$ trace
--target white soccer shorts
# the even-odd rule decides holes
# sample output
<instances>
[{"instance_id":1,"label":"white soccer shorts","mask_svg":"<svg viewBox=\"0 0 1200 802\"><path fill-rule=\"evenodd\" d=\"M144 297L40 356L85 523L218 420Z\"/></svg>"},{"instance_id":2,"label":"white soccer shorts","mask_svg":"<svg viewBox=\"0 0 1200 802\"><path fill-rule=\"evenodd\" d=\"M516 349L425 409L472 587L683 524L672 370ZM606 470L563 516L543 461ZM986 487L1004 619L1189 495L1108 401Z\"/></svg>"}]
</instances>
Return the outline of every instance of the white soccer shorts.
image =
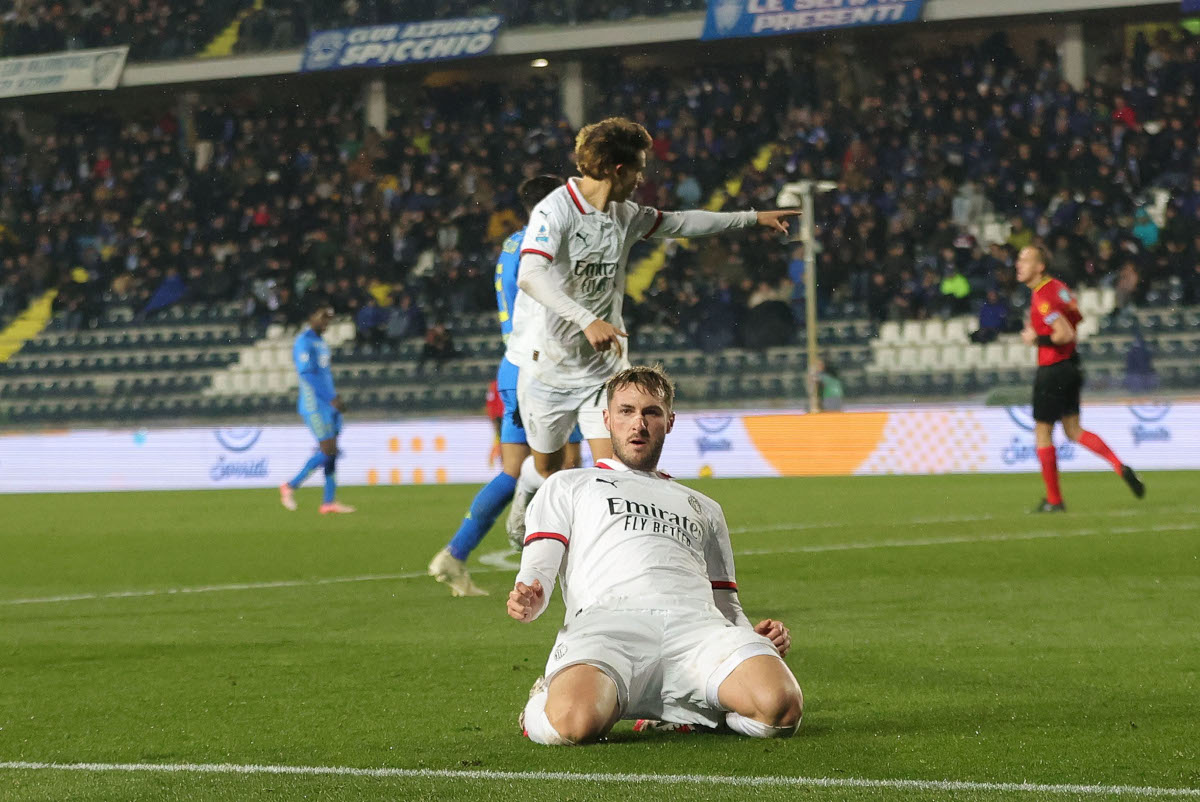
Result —
<instances>
[{"instance_id":1,"label":"white soccer shorts","mask_svg":"<svg viewBox=\"0 0 1200 802\"><path fill-rule=\"evenodd\" d=\"M583 663L603 670L617 686L622 719L652 718L677 723L715 727L724 723L725 712L718 700L719 685L744 661L758 655L779 656L771 642L751 629L732 625L714 606L664 610L619 609L606 606L583 611L561 629L544 671L548 681L565 668Z\"/></svg>"},{"instance_id":2,"label":"white soccer shorts","mask_svg":"<svg viewBox=\"0 0 1200 802\"><path fill-rule=\"evenodd\" d=\"M547 385L531 375L531 371L523 370L519 373L517 392L518 408L528 445L535 451L547 454L553 453L566 444L577 423L585 439L609 439L609 434L603 423L603 410L607 404L604 385L580 388L558 388Z\"/></svg>"}]
</instances>

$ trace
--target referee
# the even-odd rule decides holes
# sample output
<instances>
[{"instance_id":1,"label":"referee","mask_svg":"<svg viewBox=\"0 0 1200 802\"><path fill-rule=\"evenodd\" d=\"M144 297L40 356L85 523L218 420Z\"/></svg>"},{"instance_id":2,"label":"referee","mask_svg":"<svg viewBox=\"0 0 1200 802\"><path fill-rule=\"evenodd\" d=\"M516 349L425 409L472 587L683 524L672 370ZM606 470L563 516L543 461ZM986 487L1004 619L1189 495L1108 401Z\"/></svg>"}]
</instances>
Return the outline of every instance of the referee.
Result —
<instances>
[{"instance_id":1,"label":"referee","mask_svg":"<svg viewBox=\"0 0 1200 802\"><path fill-rule=\"evenodd\" d=\"M1045 275L1051 256L1041 245L1030 245L1020 250L1016 264L1017 279L1031 289L1030 321L1020 334L1027 345L1037 345L1038 366L1033 393L1033 410L1037 451L1047 495L1034 512L1065 512L1059 484L1056 453L1052 440L1053 426L1060 421L1068 439L1083 446L1108 462L1139 499L1145 495L1145 487L1132 468L1122 463L1100 437L1082 428L1080 421L1080 395L1084 377L1076 347L1076 328L1082 319L1076 300L1065 283Z\"/></svg>"}]
</instances>

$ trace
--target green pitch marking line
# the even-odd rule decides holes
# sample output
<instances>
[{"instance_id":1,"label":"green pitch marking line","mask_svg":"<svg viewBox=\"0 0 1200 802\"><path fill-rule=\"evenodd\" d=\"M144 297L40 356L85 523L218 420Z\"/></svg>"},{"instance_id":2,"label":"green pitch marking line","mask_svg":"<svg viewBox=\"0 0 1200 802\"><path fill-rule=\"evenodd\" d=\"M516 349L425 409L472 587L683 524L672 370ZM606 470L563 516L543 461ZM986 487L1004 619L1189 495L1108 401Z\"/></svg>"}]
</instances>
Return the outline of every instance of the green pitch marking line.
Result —
<instances>
[{"instance_id":1,"label":"green pitch marking line","mask_svg":"<svg viewBox=\"0 0 1200 802\"><path fill-rule=\"evenodd\" d=\"M1200 798L1200 789L1140 786L1077 784L1053 784L940 780L883 779L771 776L726 776L695 774L665 774L583 773L537 771L517 772L474 770L454 770L238 764L70 763L12 762L0 762L0 770L143 773L323 776L389 778L517 781L544 782L548 781L661 785L694 785L746 787L842 788L964 792L1004 792L1098 796L1134 796L1156 798Z\"/></svg>"},{"instance_id":2,"label":"green pitch marking line","mask_svg":"<svg viewBox=\"0 0 1200 802\"><path fill-rule=\"evenodd\" d=\"M983 543L992 543L1114 535L1191 531L1196 528L1194 523L1164 524L1147 527L1124 527L956 536L806 545L791 547L736 550L734 556L762 556L779 554L816 553ZM73 594L48 597L0 600L0 606L15 606L60 603L90 600L132 598L285 588L308 587L338 584L415 579L429 576L426 571L416 572L241 583L218 584L190 587ZM473 574L518 570L519 563L508 561L515 556L511 551L503 550L483 555L480 560L486 567L473 569Z\"/></svg>"}]
</instances>

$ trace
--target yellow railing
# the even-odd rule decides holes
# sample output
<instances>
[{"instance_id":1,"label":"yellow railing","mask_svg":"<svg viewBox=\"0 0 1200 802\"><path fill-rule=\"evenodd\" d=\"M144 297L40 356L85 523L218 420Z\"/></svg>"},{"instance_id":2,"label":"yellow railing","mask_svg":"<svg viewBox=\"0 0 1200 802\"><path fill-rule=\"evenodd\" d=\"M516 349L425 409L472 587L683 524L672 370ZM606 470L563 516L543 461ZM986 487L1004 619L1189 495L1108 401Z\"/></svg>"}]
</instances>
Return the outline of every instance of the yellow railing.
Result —
<instances>
[{"instance_id":1,"label":"yellow railing","mask_svg":"<svg viewBox=\"0 0 1200 802\"><path fill-rule=\"evenodd\" d=\"M53 315L53 302L57 294L57 290L49 290L35 300L0 333L0 363L4 363L22 348L27 341L35 337L45 329Z\"/></svg>"},{"instance_id":2,"label":"yellow railing","mask_svg":"<svg viewBox=\"0 0 1200 802\"><path fill-rule=\"evenodd\" d=\"M628 294L639 302L653 282L656 275L666 264L666 240L658 242L655 248L635 265L629 269L626 288ZM742 183L742 174L728 180L710 196L703 206L706 210L719 211L728 198L739 194ZM760 172L765 170L775 150L775 144L766 144L751 161L751 166ZM685 238L676 241L683 247L691 247Z\"/></svg>"}]
</instances>

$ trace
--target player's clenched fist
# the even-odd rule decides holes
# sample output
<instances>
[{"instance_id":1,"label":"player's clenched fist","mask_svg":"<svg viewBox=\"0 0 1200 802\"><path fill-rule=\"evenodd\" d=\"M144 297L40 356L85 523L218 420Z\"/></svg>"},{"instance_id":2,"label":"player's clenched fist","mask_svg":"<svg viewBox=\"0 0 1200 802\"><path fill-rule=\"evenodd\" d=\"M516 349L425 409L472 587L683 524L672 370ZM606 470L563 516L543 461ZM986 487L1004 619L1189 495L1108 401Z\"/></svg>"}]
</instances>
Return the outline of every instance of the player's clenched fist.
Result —
<instances>
[{"instance_id":1,"label":"player's clenched fist","mask_svg":"<svg viewBox=\"0 0 1200 802\"><path fill-rule=\"evenodd\" d=\"M755 632L767 638L776 649L781 657L785 657L791 646L790 632L780 621L765 619L754 627Z\"/></svg>"},{"instance_id":2,"label":"player's clenched fist","mask_svg":"<svg viewBox=\"0 0 1200 802\"><path fill-rule=\"evenodd\" d=\"M532 620L537 611L541 609L544 596L544 590L539 580L535 579L531 585L527 585L521 582L516 583L514 589L510 592L507 604L507 610L510 617L523 622L528 622Z\"/></svg>"}]
</instances>

